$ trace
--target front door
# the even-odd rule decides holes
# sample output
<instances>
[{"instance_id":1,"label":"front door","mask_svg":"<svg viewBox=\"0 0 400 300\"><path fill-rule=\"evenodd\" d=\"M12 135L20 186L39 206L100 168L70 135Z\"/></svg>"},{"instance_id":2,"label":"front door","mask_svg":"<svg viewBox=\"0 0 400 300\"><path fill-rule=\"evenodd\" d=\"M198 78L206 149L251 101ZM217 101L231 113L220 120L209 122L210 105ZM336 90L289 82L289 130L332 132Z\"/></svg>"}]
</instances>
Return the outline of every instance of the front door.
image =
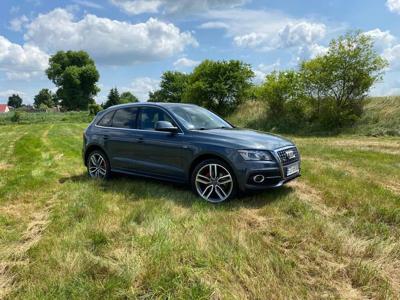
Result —
<instances>
[{"instance_id":1,"label":"front door","mask_svg":"<svg viewBox=\"0 0 400 300\"><path fill-rule=\"evenodd\" d=\"M184 179L184 173L182 161L182 148L184 144L184 135L181 133L174 133L155 131L154 129L157 121L168 121L176 125L167 112L160 108L154 107L141 107L138 119L138 130L143 133L141 142L138 145L137 152L138 158L141 162L140 172L141 171L155 175L168 177L172 179L176 179L180 180Z\"/></svg>"}]
</instances>

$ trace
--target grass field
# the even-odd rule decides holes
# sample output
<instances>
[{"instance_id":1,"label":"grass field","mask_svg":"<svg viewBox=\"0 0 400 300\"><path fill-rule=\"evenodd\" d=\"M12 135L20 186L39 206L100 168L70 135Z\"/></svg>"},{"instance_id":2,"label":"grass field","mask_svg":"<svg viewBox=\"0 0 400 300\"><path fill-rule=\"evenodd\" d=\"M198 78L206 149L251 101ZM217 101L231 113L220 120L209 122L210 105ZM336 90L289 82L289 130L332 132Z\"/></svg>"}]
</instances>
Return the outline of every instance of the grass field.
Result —
<instances>
[{"instance_id":1,"label":"grass field","mask_svg":"<svg viewBox=\"0 0 400 300\"><path fill-rule=\"evenodd\" d=\"M328 298L359 299L365 298L396 299L400 294L400 144L399 138L336 137L332 138L294 138L303 156L303 177L280 189L249 195L221 205L212 205L202 202L185 187L130 177L118 177L106 182L88 180L80 157L83 123L56 123L52 124L15 125L2 126L0 132L0 298L38 299L111 298L232 299Z\"/></svg>"}]
</instances>

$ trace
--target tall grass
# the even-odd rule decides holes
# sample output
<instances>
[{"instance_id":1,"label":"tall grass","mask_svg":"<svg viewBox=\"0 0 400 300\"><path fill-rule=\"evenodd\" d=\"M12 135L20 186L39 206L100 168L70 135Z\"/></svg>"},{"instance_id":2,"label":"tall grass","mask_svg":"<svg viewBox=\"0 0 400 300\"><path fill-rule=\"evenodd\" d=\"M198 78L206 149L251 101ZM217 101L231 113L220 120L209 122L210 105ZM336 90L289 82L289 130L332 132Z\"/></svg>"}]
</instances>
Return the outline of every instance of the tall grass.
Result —
<instances>
[{"instance_id":1,"label":"tall grass","mask_svg":"<svg viewBox=\"0 0 400 300\"><path fill-rule=\"evenodd\" d=\"M325 298L344 299L355 298L396 299L400 294L400 202L400 174L398 166L400 155L400 142L394 138L345 137L337 138L295 138L303 157L303 174L299 180L279 189L245 195L233 201L219 205L209 205L194 195L187 187L127 176L117 176L106 182L91 180L86 176L81 157L81 135L86 124L55 123L51 124L5 125L0 133L0 298L33 299L147 299L286 299Z\"/></svg>"},{"instance_id":2,"label":"tall grass","mask_svg":"<svg viewBox=\"0 0 400 300\"><path fill-rule=\"evenodd\" d=\"M33 112L20 112L20 118L17 123L22 124L52 123L63 122L75 123L90 122L94 116L89 116L89 113L86 111L79 112ZM13 117L15 112L11 111L11 112L0 114L0 125L13 124Z\"/></svg>"},{"instance_id":3,"label":"tall grass","mask_svg":"<svg viewBox=\"0 0 400 300\"><path fill-rule=\"evenodd\" d=\"M362 117L351 127L343 128L340 130L330 131L313 131L309 128L293 128L290 133L306 135L329 135L341 133L346 134L354 134L372 136L400 136L400 96L392 97L380 97L370 98L366 100ZM267 130L271 132L280 132L275 128L271 128L267 118L267 112L268 108L266 104L260 101L248 101L243 104L228 118L232 123L242 127L246 127L261 130Z\"/></svg>"}]
</instances>

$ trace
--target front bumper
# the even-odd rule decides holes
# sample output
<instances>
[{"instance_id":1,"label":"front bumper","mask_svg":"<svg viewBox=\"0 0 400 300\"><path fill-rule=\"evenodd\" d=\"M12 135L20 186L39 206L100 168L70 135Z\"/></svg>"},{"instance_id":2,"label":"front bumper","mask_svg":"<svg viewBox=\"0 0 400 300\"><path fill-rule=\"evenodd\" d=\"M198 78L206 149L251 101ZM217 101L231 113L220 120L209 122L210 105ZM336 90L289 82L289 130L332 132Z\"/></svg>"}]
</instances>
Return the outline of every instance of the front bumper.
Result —
<instances>
[{"instance_id":1,"label":"front bumper","mask_svg":"<svg viewBox=\"0 0 400 300\"><path fill-rule=\"evenodd\" d=\"M239 188L243 191L248 190L260 190L279 187L288 182L296 178L301 176L301 164L300 155L296 160L289 163L283 163L277 152L287 149L294 148L295 146L281 148L271 152L276 160L273 161L264 162L256 161L246 161L242 160L239 164L235 164L240 167L237 170L237 175ZM299 168L299 172L286 177L288 167L294 163L298 163ZM261 175L265 178L262 182L255 182L253 177L257 175Z\"/></svg>"}]
</instances>

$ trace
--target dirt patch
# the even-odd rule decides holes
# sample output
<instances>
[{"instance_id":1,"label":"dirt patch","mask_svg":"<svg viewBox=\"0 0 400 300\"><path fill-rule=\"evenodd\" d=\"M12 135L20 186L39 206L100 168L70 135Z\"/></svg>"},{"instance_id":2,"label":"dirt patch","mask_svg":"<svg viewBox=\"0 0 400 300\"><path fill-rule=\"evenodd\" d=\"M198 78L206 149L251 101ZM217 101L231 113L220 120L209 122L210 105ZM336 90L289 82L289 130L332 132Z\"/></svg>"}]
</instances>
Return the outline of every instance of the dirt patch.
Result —
<instances>
[{"instance_id":1,"label":"dirt patch","mask_svg":"<svg viewBox=\"0 0 400 300\"><path fill-rule=\"evenodd\" d=\"M8 164L3 162L0 162L0 171L9 169L13 167L13 166L12 164Z\"/></svg>"}]
</instances>

